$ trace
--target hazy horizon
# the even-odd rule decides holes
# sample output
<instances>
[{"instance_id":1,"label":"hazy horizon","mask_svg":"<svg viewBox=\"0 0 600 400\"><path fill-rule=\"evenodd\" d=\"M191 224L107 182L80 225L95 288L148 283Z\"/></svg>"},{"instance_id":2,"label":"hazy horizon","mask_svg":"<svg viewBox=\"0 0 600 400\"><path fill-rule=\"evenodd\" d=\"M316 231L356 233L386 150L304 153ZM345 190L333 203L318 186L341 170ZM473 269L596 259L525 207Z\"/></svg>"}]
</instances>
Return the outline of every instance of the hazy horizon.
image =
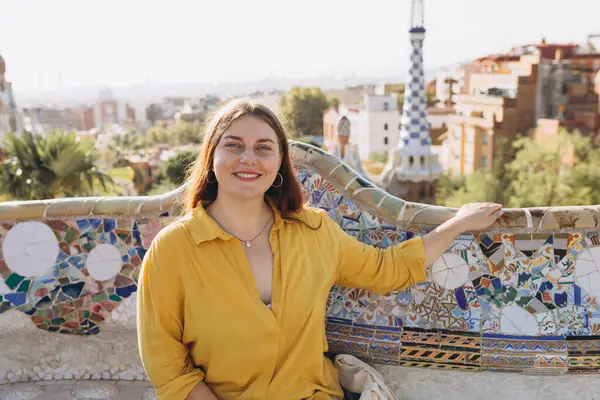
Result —
<instances>
[{"instance_id":1,"label":"hazy horizon","mask_svg":"<svg viewBox=\"0 0 600 400\"><path fill-rule=\"evenodd\" d=\"M407 73L409 49L410 0L375 0L368 5L358 0L306 0L301 4L275 0L204 2L177 0L151 3L138 0L119 1L109 0L99 3L33 0L29 1L3 0L0 15L0 37L4 38L0 52L7 64L7 79L12 82L16 92L31 93L61 89L109 87L129 87L139 85L173 85L186 82L210 83L259 81L264 79L307 80L323 77L364 77L403 76ZM587 0L571 0L566 8L560 0L506 0L502 3L471 0L425 0L425 24L427 31L425 46L425 68L429 70L493 53L504 52L516 45L539 42L543 36L550 42L585 42L588 34L600 33L597 18L600 13L600 3Z\"/></svg>"}]
</instances>

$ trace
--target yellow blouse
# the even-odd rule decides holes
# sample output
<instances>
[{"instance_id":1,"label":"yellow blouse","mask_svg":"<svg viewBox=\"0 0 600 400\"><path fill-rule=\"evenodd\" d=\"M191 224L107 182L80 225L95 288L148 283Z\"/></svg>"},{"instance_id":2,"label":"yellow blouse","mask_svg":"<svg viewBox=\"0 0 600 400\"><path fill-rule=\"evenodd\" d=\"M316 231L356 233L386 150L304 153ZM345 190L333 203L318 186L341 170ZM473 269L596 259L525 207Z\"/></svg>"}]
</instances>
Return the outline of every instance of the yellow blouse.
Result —
<instances>
[{"instance_id":1,"label":"yellow blouse","mask_svg":"<svg viewBox=\"0 0 600 400\"><path fill-rule=\"evenodd\" d=\"M205 211L201 205L191 215L163 229L154 240L144 259L139 281L138 298L138 341L144 367L157 390L158 399L173 400L185 399L194 386L203 380L219 399L330 399L334 396L342 396L335 367L323 354L328 349L325 333L326 302L332 285L364 288L381 293L404 288L426 280L423 240L418 237L383 250L364 244L346 233L321 210L305 208L295 215L301 222L284 220L275 211L275 221L269 237L274 255L274 267L272 289L272 310L262 302L240 241L223 231Z\"/></svg>"}]
</instances>

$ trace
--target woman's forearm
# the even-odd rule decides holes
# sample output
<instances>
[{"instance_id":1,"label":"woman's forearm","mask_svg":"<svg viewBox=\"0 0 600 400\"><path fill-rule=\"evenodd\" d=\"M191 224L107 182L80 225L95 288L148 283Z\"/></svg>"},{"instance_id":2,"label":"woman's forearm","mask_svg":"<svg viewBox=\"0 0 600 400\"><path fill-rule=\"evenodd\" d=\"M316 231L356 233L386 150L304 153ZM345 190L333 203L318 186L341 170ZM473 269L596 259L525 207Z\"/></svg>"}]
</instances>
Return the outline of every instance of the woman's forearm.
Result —
<instances>
[{"instance_id":1,"label":"woman's forearm","mask_svg":"<svg viewBox=\"0 0 600 400\"><path fill-rule=\"evenodd\" d=\"M194 387L185 400L219 400L212 392L204 382L200 382Z\"/></svg>"},{"instance_id":2,"label":"woman's forearm","mask_svg":"<svg viewBox=\"0 0 600 400\"><path fill-rule=\"evenodd\" d=\"M425 252L425 267L428 268L446 251L455 238L463 232L460 222L453 218L444 223L432 231L425 235L423 237Z\"/></svg>"}]
</instances>

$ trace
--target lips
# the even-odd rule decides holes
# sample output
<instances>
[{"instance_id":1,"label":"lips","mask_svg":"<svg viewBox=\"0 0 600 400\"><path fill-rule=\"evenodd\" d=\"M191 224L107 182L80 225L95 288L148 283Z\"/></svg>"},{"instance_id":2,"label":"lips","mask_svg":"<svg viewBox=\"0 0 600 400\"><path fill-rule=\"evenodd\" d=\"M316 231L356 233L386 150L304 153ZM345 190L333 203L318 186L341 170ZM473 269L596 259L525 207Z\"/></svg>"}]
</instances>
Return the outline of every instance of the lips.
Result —
<instances>
[{"instance_id":1,"label":"lips","mask_svg":"<svg viewBox=\"0 0 600 400\"><path fill-rule=\"evenodd\" d=\"M253 172L247 172L243 171L245 172L235 172L233 175L237 177L238 179L246 181L252 181L257 179L263 175Z\"/></svg>"}]
</instances>

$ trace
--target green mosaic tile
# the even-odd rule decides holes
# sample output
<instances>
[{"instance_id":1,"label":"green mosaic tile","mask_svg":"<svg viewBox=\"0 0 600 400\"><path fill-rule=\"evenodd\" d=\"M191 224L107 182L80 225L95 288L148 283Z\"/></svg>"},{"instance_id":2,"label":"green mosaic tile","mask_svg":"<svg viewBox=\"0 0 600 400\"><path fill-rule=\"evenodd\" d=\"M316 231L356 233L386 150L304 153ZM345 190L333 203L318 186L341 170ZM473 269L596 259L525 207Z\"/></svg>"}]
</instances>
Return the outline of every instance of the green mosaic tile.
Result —
<instances>
[{"instance_id":1,"label":"green mosaic tile","mask_svg":"<svg viewBox=\"0 0 600 400\"><path fill-rule=\"evenodd\" d=\"M28 303L26 303L16 308L18 309L18 310L25 313L29 313L35 310L35 307L32 305Z\"/></svg>"},{"instance_id":2,"label":"green mosaic tile","mask_svg":"<svg viewBox=\"0 0 600 400\"><path fill-rule=\"evenodd\" d=\"M119 296L115 294L111 294L109 297L109 299L113 301L118 302L122 300Z\"/></svg>"},{"instance_id":3,"label":"green mosaic tile","mask_svg":"<svg viewBox=\"0 0 600 400\"><path fill-rule=\"evenodd\" d=\"M135 270L135 268L133 265L127 264L122 267L120 274L128 277L132 277L131 276Z\"/></svg>"},{"instance_id":4,"label":"green mosaic tile","mask_svg":"<svg viewBox=\"0 0 600 400\"><path fill-rule=\"evenodd\" d=\"M82 244L82 248L83 248L85 252L89 253L95 247L94 243L89 242L87 243Z\"/></svg>"},{"instance_id":5,"label":"green mosaic tile","mask_svg":"<svg viewBox=\"0 0 600 400\"><path fill-rule=\"evenodd\" d=\"M65 240L69 245L73 243L75 240L79 238L80 232L72 227L69 227L65 235Z\"/></svg>"},{"instance_id":6,"label":"green mosaic tile","mask_svg":"<svg viewBox=\"0 0 600 400\"><path fill-rule=\"evenodd\" d=\"M31 280L27 279L28 280L23 280L16 291L19 292L28 292L31 284Z\"/></svg>"},{"instance_id":7,"label":"green mosaic tile","mask_svg":"<svg viewBox=\"0 0 600 400\"><path fill-rule=\"evenodd\" d=\"M11 308L10 303L6 301L2 302L0 302L0 313L2 313Z\"/></svg>"},{"instance_id":8,"label":"green mosaic tile","mask_svg":"<svg viewBox=\"0 0 600 400\"><path fill-rule=\"evenodd\" d=\"M516 304L522 307L526 307L531 301L534 297L532 296L521 296L518 300L517 298Z\"/></svg>"},{"instance_id":9,"label":"green mosaic tile","mask_svg":"<svg viewBox=\"0 0 600 400\"><path fill-rule=\"evenodd\" d=\"M5 281L6 285L10 288L14 290L24 279L24 277L15 273L12 273Z\"/></svg>"},{"instance_id":10,"label":"green mosaic tile","mask_svg":"<svg viewBox=\"0 0 600 400\"><path fill-rule=\"evenodd\" d=\"M115 232L118 238L123 241L126 242L128 238L132 237L131 236L130 232L119 229L116 229Z\"/></svg>"},{"instance_id":11,"label":"green mosaic tile","mask_svg":"<svg viewBox=\"0 0 600 400\"><path fill-rule=\"evenodd\" d=\"M505 287L503 295L503 301L505 304L514 301L516 298L518 293L516 288L515 288L511 286L507 286L509 287Z\"/></svg>"},{"instance_id":12,"label":"green mosaic tile","mask_svg":"<svg viewBox=\"0 0 600 400\"><path fill-rule=\"evenodd\" d=\"M102 291L92 296L92 301L94 302L98 302L108 300L108 294L105 289Z\"/></svg>"}]
</instances>

